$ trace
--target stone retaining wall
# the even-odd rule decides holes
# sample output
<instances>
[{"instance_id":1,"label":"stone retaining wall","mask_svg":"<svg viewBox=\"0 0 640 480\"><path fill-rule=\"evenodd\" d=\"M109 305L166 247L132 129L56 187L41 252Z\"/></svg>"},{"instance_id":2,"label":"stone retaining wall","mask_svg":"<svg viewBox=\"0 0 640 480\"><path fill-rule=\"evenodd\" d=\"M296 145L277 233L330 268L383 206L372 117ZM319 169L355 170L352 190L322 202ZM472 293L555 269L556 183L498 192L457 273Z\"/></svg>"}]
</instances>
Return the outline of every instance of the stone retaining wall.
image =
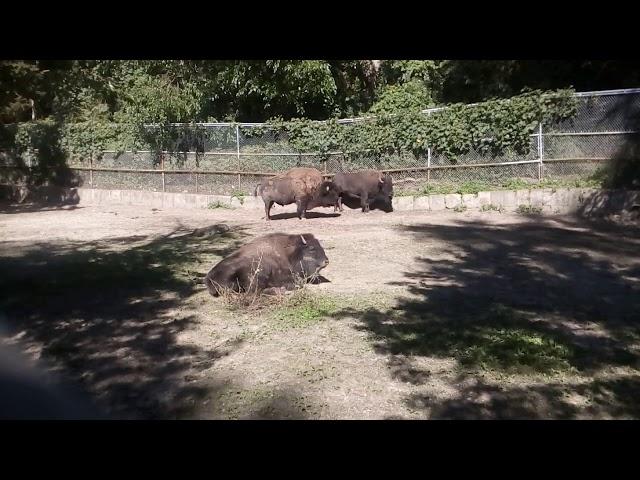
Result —
<instances>
[{"instance_id":1,"label":"stone retaining wall","mask_svg":"<svg viewBox=\"0 0 640 480\"><path fill-rule=\"evenodd\" d=\"M640 204L640 191L605 190L578 188L558 188L556 189L506 190L482 192L475 194L455 194L420 196L396 196L393 200L393 206L395 211L421 210L428 211L440 211L464 208L474 210L491 208L506 211L515 211L521 206L536 208L542 213L555 214L577 213L589 216L627 211ZM242 197L234 197L219 195L153 192L133 190L108 190L79 188L77 189L66 189L58 196L62 198L73 198L79 205L118 204L141 205L159 208L206 208L212 204L218 204L228 207L260 210L265 208L261 198L252 196Z\"/></svg>"}]
</instances>

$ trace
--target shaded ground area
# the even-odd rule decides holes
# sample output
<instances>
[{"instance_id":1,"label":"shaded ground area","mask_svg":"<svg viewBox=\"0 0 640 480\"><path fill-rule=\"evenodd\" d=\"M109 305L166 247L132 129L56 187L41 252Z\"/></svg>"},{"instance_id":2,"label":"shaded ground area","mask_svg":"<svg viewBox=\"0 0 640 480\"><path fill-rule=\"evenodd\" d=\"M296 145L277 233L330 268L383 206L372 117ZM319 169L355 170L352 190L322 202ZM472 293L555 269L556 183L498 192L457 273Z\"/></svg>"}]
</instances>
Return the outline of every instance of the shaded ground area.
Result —
<instances>
[{"instance_id":1,"label":"shaded ground area","mask_svg":"<svg viewBox=\"0 0 640 480\"><path fill-rule=\"evenodd\" d=\"M193 293L195 284L188 269L182 268L199 255L206 254L220 258L233 250L242 234L213 226L196 232L177 229L139 245L140 236L113 238L103 241L65 243L64 247L44 240L22 249L11 242L3 243L3 252L11 253L14 248L21 254L2 258L0 286L3 292L2 309L14 334L22 338L22 343L36 350L39 356L52 360L74 379L85 385L112 416L118 417L169 418L185 413L184 409L201 395L203 389L184 382L184 372L195 365L204 369L224 352L216 350L205 351L192 346L179 345L175 338L178 333L190 327L194 316L180 314L175 310L182 300ZM209 240L206 247L201 246L203 236Z\"/></svg>"},{"instance_id":2,"label":"shaded ground area","mask_svg":"<svg viewBox=\"0 0 640 480\"><path fill-rule=\"evenodd\" d=\"M481 221L457 221L447 225L413 225L402 228L418 244L440 242L446 258L419 257L415 268L407 272L403 283L412 295L402 299L391 309L344 310L341 315L360 317L380 353L399 357L396 375L403 381L418 385L428 383L430 370L411 367L415 359L455 357L459 388L456 398L443 401L434 395L414 393L406 400L414 408L424 409L433 418L573 418L581 415L638 417L640 350L640 285L639 230L633 227L619 227L601 224L588 226L574 220L541 218L497 225ZM511 381L525 375L538 383L510 388L495 378L490 384L477 374L485 371L489 377L511 374ZM585 402L583 409L575 403ZM548 381L555 377L563 382Z\"/></svg>"},{"instance_id":3,"label":"shaded ground area","mask_svg":"<svg viewBox=\"0 0 640 480\"><path fill-rule=\"evenodd\" d=\"M330 208L307 220L290 219L286 208L273 211L276 220L267 225L257 212L237 210L169 210L119 206L9 211L0 217L0 310L9 329L4 342L17 344L81 386L113 418L637 418L640 387L640 230L635 226L489 212L373 212L363 215L355 209L334 217ZM200 278L221 258L254 236L274 231L316 234L332 262L323 273L329 282L309 287L312 297L270 310L232 311L201 289Z\"/></svg>"}]
</instances>

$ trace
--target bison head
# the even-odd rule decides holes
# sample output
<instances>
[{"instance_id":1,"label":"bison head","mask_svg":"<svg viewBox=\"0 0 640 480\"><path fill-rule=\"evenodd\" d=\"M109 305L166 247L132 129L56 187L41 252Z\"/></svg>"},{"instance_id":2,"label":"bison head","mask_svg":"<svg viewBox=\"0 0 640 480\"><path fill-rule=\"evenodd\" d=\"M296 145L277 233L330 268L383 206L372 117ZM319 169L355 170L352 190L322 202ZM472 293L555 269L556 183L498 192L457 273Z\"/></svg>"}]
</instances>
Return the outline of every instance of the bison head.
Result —
<instances>
[{"instance_id":1,"label":"bison head","mask_svg":"<svg viewBox=\"0 0 640 480\"><path fill-rule=\"evenodd\" d=\"M380 177L379 184L379 193L376 200L380 200L383 205L382 210L386 212L390 212L393 211L392 203L393 193L393 184L392 179L390 175L385 175Z\"/></svg>"},{"instance_id":2,"label":"bison head","mask_svg":"<svg viewBox=\"0 0 640 480\"><path fill-rule=\"evenodd\" d=\"M318 274L320 270L324 268L328 265L329 261L321 244L312 234L307 233L299 235L298 254L293 266L297 274L302 274L306 277L311 277Z\"/></svg>"},{"instance_id":3,"label":"bison head","mask_svg":"<svg viewBox=\"0 0 640 480\"><path fill-rule=\"evenodd\" d=\"M323 181L318 188L313 202L314 206L331 207L335 205L338 199L339 191L336 185L331 181Z\"/></svg>"}]
</instances>

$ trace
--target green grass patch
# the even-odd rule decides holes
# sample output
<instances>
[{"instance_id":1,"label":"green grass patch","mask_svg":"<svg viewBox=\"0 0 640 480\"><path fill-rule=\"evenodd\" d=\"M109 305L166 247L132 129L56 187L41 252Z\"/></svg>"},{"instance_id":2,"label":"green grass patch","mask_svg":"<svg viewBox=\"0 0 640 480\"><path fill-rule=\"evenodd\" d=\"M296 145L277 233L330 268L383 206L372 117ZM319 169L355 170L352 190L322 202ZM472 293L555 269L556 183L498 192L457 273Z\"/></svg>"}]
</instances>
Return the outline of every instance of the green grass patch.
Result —
<instances>
[{"instance_id":1,"label":"green grass patch","mask_svg":"<svg viewBox=\"0 0 640 480\"><path fill-rule=\"evenodd\" d=\"M587 177L581 178L540 179L542 180L530 179L514 178L496 182L490 182L474 180L460 183L444 182L432 182L414 187L404 188L397 188L396 195L403 196L414 196L457 193L458 194L476 194L481 191L515 190L532 189L563 188L603 188L605 179L605 175L599 170Z\"/></svg>"},{"instance_id":2,"label":"green grass patch","mask_svg":"<svg viewBox=\"0 0 640 480\"><path fill-rule=\"evenodd\" d=\"M553 334L531 326L524 314L502 304L495 304L481 313L450 319L428 314L413 313L409 315L402 310L395 310L369 317L368 323L371 328L370 339L377 348L382 348L390 353L417 356L455 358L461 371L487 371L512 375L553 375L570 373L575 371L578 352L576 348Z\"/></svg>"},{"instance_id":3,"label":"green grass patch","mask_svg":"<svg viewBox=\"0 0 640 480\"><path fill-rule=\"evenodd\" d=\"M243 202L244 203L245 196L246 196L244 192L239 190L235 190L231 193L231 197L233 198L237 198L242 206Z\"/></svg>"},{"instance_id":4,"label":"green grass patch","mask_svg":"<svg viewBox=\"0 0 640 480\"><path fill-rule=\"evenodd\" d=\"M481 191L486 191L491 190L490 184L484 182L474 181L468 181L458 185L454 193L463 194L476 194Z\"/></svg>"},{"instance_id":5,"label":"green grass patch","mask_svg":"<svg viewBox=\"0 0 640 480\"><path fill-rule=\"evenodd\" d=\"M458 345L455 352L462 366L474 366L486 370L500 370L512 373L557 373L567 371L571 369L570 359L572 355L571 350L565 345L558 343L553 339L540 333L518 328L500 328L488 327L480 329L474 334L474 342L469 345Z\"/></svg>"},{"instance_id":6,"label":"green grass patch","mask_svg":"<svg viewBox=\"0 0 640 480\"><path fill-rule=\"evenodd\" d=\"M520 214L527 215L540 215L542 212L542 207L538 207L529 205L519 205L519 206L516 211Z\"/></svg>"},{"instance_id":7,"label":"green grass patch","mask_svg":"<svg viewBox=\"0 0 640 480\"><path fill-rule=\"evenodd\" d=\"M209 203L207 207L209 209L217 209L221 208L226 209L231 209L231 206L227 204L220 201L216 201L216 202Z\"/></svg>"},{"instance_id":8,"label":"green grass patch","mask_svg":"<svg viewBox=\"0 0 640 480\"><path fill-rule=\"evenodd\" d=\"M453 208L453 210L458 213L466 212L467 208L464 204L460 204Z\"/></svg>"},{"instance_id":9,"label":"green grass patch","mask_svg":"<svg viewBox=\"0 0 640 480\"><path fill-rule=\"evenodd\" d=\"M274 308L271 315L276 329L281 330L292 328L305 328L320 322L335 313L339 307L338 302L332 298L312 293L305 289L295 290L290 296L284 298L282 303Z\"/></svg>"},{"instance_id":10,"label":"green grass patch","mask_svg":"<svg viewBox=\"0 0 640 480\"><path fill-rule=\"evenodd\" d=\"M488 204L480 206L482 207L479 209L484 212L489 211L496 211L500 213L502 212L502 208L503 207L492 204Z\"/></svg>"}]
</instances>

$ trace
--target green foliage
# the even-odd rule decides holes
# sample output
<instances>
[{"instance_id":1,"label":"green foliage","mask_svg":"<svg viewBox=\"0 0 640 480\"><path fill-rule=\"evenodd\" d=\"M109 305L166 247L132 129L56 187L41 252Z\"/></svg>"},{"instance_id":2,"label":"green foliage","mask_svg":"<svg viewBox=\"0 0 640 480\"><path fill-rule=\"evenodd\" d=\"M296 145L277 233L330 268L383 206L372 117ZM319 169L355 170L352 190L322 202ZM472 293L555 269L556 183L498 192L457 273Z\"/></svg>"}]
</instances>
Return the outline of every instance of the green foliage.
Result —
<instances>
[{"instance_id":1,"label":"green foliage","mask_svg":"<svg viewBox=\"0 0 640 480\"><path fill-rule=\"evenodd\" d=\"M513 178L505 181L501 183L500 187L509 190L519 190L531 188L534 188L534 186L541 185L541 181L535 184L519 178Z\"/></svg>"},{"instance_id":2,"label":"green foliage","mask_svg":"<svg viewBox=\"0 0 640 480\"><path fill-rule=\"evenodd\" d=\"M329 65L326 61L310 60L268 60L266 61L238 61L214 62L211 66L214 71L210 71L210 81L207 88L210 92L210 106L217 115L229 120L247 118L259 121L275 115L282 115L290 118L297 115L313 118L326 117L332 112L336 91L336 85Z\"/></svg>"},{"instance_id":3,"label":"green foliage","mask_svg":"<svg viewBox=\"0 0 640 480\"><path fill-rule=\"evenodd\" d=\"M543 208L534 206L528 205L519 205L516 211L521 214L526 215L539 215L542 213L542 209Z\"/></svg>"},{"instance_id":4,"label":"green foliage","mask_svg":"<svg viewBox=\"0 0 640 480\"><path fill-rule=\"evenodd\" d=\"M62 127L61 145L74 161L85 160L92 158L96 159L102 156L104 150L114 150L122 152L132 146L133 142L132 134L126 124L115 124L90 120L79 123L67 123Z\"/></svg>"},{"instance_id":5,"label":"green foliage","mask_svg":"<svg viewBox=\"0 0 640 480\"><path fill-rule=\"evenodd\" d=\"M398 83L405 83L414 80L418 80L435 85L441 80L441 73L440 73L442 62L430 60L388 60L383 62L382 68L386 81L391 84Z\"/></svg>"},{"instance_id":6,"label":"green foliage","mask_svg":"<svg viewBox=\"0 0 640 480\"><path fill-rule=\"evenodd\" d=\"M232 190L231 197L233 198L237 198L242 206L243 203L244 205L245 193L239 190L234 190L233 192Z\"/></svg>"},{"instance_id":7,"label":"green foliage","mask_svg":"<svg viewBox=\"0 0 640 480\"><path fill-rule=\"evenodd\" d=\"M33 112L38 120L55 115L60 121L87 121L91 112L102 109L108 120L127 123L135 117L146 122L163 122L169 118L184 118L188 122L219 120L257 122L278 116L287 119L298 117L321 119L359 115L376 105L373 111L394 109L411 101L411 95L422 97L416 102L426 106L433 101L440 103L481 101L512 96L526 88L549 90L574 86L582 90L635 86L639 82L637 62L596 61L537 61L493 60L489 61L381 60L246 60L224 61L198 60L16 60L0 62L0 122L29 121ZM123 114L128 119L117 119Z\"/></svg>"},{"instance_id":8,"label":"green foliage","mask_svg":"<svg viewBox=\"0 0 640 480\"><path fill-rule=\"evenodd\" d=\"M335 98L333 103L332 116L337 117L350 117L358 115L368 109L375 100L377 93L376 88L384 82L384 73L379 71L371 60L333 60L328 62L336 88Z\"/></svg>"},{"instance_id":9,"label":"green foliage","mask_svg":"<svg viewBox=\"0 0 640 480\"><path fill-rule=\"evenodd\" d=\"M486 211L496 211L500 213L502 212L502 208L501 206L497 206L493 204L486 204L481 206L481 211L485 212Z\"/></svg>"},{"instance_id":10,"label":"green foliage","mask_svg":"<svg viewBox=\"0 0 640 480\"><path fill-rule=\"evenodd\" d=\"M49 151L53 152L59 148L59 127L54 121L43 121L39 122L29 122L16 124L14 130L15 134L14 141L14 146L17 154L35 157L40 153L45 154Z\"/></svg>"},{"instance_id":11,"label":"green foliage","mask_svg":"<svg viewBox=\"0 0 640 480\"><path fill-rule=\"evenodd\" d=\"M597 171L592 175L586 178L568 179L548 179L544 178L540 180L513 178L499 182L494 183L479 181L467 181L460 184L455 184L444 182L432 182L417 188L398 188L396 194L399 195L423 195L446 194L456 193L461 194L476 194L482 191L513 190L540 189L575 188L602 188L606 186L606 176L607 170L602 169Z\"/></svg>"},{"instance_id":12,"label":"green foliage","mask_svg":"<svg viewBox=\"0 0 640 480\"><path fill-rule=\"evenodd\" d=\"M32 109L37 101L42 97L45 77L45 73L35 61L0 61L0 122L26 121L31 119Z\"/></svg>"},{"instance_id":13,"label":"green foliage","mask_svg":"<svg viewBox=\"0 0 640 480\"><path fill-rule=\"evenodd\" d=\"M464 204L460 204L453 208L453 210L457 213L462 213L466 211L467 209L467 208Z\"/></svg>"},{"instance_id":14,"label":"green foliage","mask_svg":"<svg viewBox=\"0 0 640 480\"><path fill-rule=\"evenodd\" d=\"M324 154L332 150L351 152L369 151L373 156L408 151L417 156L425 155L429 147L436 153L453 159L474 149L484 155L498 156L510 151L523 154L528 152L531 145L529 135L534 132L539 122L553 122L570 118L576 111L576 100L569 90L550 92L527 92L508 100L495 100L472 106L458 105L427 115L420 113L418 103L411 104L408 97L403 97L398 89L394 89L379 106L380 110L390 109L373 118L347 125L340 125L336 121L320 122L297 119L286 123L279 119L270 122L270 128L286 132L293 147L304 152L320 152ZM254 134L260 133L257 129Z\"/></svg>"},{"instance_id":15,"label":"green foliage","mask_svg":"<svg viewBox=\"0 0 640 480\"><path fill-rule=\"evenodd\" d=\"M394 194L399 195L405 194L410 195L432 195L445 194L456 193L457 187L454 185L446 183L429 183L416 190L405 190L407 191L399 190L396 194L394 186Z\"/></svg>"},{"instance_id":16,"label":"green foliage","mask_svg":"<svg viewBox=\"0 0 640 480\"><path fill-rule=\"evenodd\" d=\"M220 209L218 208L227 209L231 209L231 206L227 204L220 201L216 201L208 204L207 208L210 209Z\"/></svg>"},{"instance_id":17,"label":"green foliage","mask_svg":"<svg viewBox=\"0 0 640 480\"><path fill-rule=\"evenodd\" d=\"M424 83L413 80L400 85L390 85L383 90L378 99L373 105L369 111L370 113L375 114L393 113L398 112L419 111L433 105L430 93Z\"/></svg>"},{"instance_id":18,"label":"green foliage","mask_svg":"<svg viewBox=\"0 0 640 480\"><path fill-rule=\"evenodd\" d=\"M318 153L322 157L333 151L356 152L366 151L374 155L389 155L408 151L417 156L425 155L430 145L434 153L454 158L473 149L485 154L500 155L508 151L526 153L530 147L530 136L539 121L549 121L570 116L575 110L575 101L569 92L539 93L524 94L509 101L498 100L475 106L456 105L451 108L428 115L409 109L394 113L386 113L367 120L350 124L340 124L335 120L322 122L299 119L288 121L277 119L262 127L242 129L242 134L247 137L262 135L268 130L285 135L294 151ZM163 151L177 152L190 151L203 152L205 143L232 145L235 141L235 128L221 129L205 129L196 125L174 126L170 122L181 120L196 108L197 101L186 93L182 100L168 99L166 105L157 104L152 107L142 98L126 108L117 117L128 121L121 123L111 123L99 118L76 123L66 123L62 129L61 146L74 158L96 157L104 150L120 151L145 147L159 154ZM475 193L472 185L470 189L460 187L460 193ZM145 121L159 122L151 126L144 126Z\"/></svg>"},{"instance_id":19,"label":"green foliage","mask_svg":"<svg viewBox=\"0 0 640 480\"><path fill-rule=\"evenodd\" d=\"M381 85L379 89L378 102L385 93L387 86L391 86L408 87L404 90L409 92L419 89L426 95L422 103L422 108L426 108L431 101L441 101L443 62L430 60L388 60L383 62L381 68L382 72Z\"/></svg>"},{"instance_id":20,"label":"green foliage","mask_svg":"<svg viewBox=\"0 0 640 480\"><path fill-rule=\"evenodd\" d=\"M10 130L14 137L9 139L12 151L17 164L22 171L28 184L36 186L47 184L66 186L71 186L75 180L67 166L66 161L67 157L61 143L61 128L60 124L52 120L14 124Z\"/></svg>"},{"instance_id":21,"label":"green foliage","mask_svg":"<svg viewBox=\"0 0 640 480\"><path fill-rule=\"evenodd\" d=\"M154 123L165 124L173 122L188 122L195 118L199 110L201 98L201 94L193 84L177 85L162 77L142 76L136 78L126 92L122 109L115 118L124 123L132 123L137 124Z\"/></svg>"},{"instance_id":22,"label":"green foliage","mask_svg":"<svg viewBox=\"0 0 640 480\"><path fill-rule=\"evenodd\" d=\"M302 119L295 119L288 122L277 121L272 124L274 127L286 133L289 139L289 144L296 150L302 152L318 152L322 158L329 152L337 150L341 146L343 137L341 127L334 119L326 122L312 122Z\"/></svg>"},{"instance_id":23,"label":"green foliage","mask_svg":"<svg viewBox=\"0 0 640 480\"><path fill-rule=\"evenodd\" d=\"M491 188L486 183L478 181L466 181L461 184L456 188L455 193L462 194L476 194L481 191L486 191Z\"/></svg>"},{"instance_id":24,"label":"green foliage","mask_svg":"<svg viewBox=\"0 0 640 480\"><path fill-rule=\"evenodd\" d=\"M36 97L36 107L60 124L59 146L74 158L96 157L105 149L118 151L147 149L155 152L158 163L164 152L204 151L205 144L232 145L236 129L206 129L171 125L220 118L260 120L265 116L275 118L267 128L286 138L294 151L316 152L325 157L332 151L357 152L379 157L409 152L422 157L430 146L434 153L453 159L474 149L481 154L497 156L509 152L524 153L530 148L529 135L540 121L547 122L570 117L575 110L575 100L568 91L524 93L509 100L495 100L475 106L456 105L430 115L421 114L420 110L432 104L443 81L446 62L407 60L383 61L379 70L373 61L208 61L138 61L3 62L0 72L14 83L3 95L9 98L19 90ZM355 113L373 103L369 112L376 115L368 120L345 125L332 120L324 122L309 120L343 112L348 103ZM265 129L242 129L246 136L263 134ZM337 99L337 95L354 96L350 99ZM355 91L365 92L356 101ZM28 83L31 73L38 81ZM44 93L37 90L44 86L49 89ZM284 121L295 116L308 117Z\"/></svg>"},{"instance_id":25,"label":"green foliage","mask_svg":"<svg viewBox=\"0 0 640 480\"><path fill-rule=\"evenodd\" d=\"M600 60L449 60L439 63L438 74L443 81L440 87L441 95L437 100L443 103L458 102L470 103L482 101L492 98L505 98L515 95L525 87L544 90L573 87L578 91L591 91L615 88L634 88L640 84L640 70L638 61Z\"/></svg>"}]
</instances>

